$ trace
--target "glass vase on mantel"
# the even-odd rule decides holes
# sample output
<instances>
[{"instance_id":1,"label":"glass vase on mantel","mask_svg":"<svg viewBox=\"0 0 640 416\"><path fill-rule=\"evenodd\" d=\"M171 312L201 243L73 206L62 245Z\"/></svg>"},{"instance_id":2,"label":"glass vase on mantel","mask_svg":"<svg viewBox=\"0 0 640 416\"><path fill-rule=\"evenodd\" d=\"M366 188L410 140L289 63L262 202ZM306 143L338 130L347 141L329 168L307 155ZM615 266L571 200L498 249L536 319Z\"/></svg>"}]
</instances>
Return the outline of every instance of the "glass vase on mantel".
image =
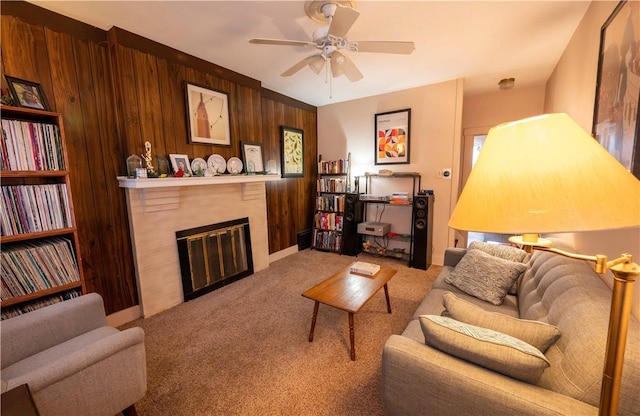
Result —
<instances>
[{"instance_id":1,"label":"glass vase on mantel","mask_svg":"<svg viewBox=\"0 0 640 416\"><path fill-rule=\"evenodd\" d=\"M133 154L127 158L126 165L127 163L127 177L130 178L134 178L134 180L137 176L137 169L142 168L142 159L140 156Z\"/></svg>"}]
</instances>

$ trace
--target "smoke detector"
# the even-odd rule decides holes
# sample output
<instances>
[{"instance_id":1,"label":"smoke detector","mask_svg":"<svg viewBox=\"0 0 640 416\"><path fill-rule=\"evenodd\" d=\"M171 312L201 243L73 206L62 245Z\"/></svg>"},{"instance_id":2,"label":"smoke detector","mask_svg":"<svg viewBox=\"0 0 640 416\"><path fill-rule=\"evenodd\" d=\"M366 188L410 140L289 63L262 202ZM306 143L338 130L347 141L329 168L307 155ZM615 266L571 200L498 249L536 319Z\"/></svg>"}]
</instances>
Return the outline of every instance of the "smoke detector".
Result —
<instances>
[{"instance_id":1,"label":"smoke detector","mask_svg":"<svg viewBox=\"0 0 640 416\"><path fill-rule=\"evenodd\" d=\"M515 78L503 78L505 79L501 79L498 84L500 89L503 90L510 89L514 87L515 82Z\"/></svg>"}]
</instances>

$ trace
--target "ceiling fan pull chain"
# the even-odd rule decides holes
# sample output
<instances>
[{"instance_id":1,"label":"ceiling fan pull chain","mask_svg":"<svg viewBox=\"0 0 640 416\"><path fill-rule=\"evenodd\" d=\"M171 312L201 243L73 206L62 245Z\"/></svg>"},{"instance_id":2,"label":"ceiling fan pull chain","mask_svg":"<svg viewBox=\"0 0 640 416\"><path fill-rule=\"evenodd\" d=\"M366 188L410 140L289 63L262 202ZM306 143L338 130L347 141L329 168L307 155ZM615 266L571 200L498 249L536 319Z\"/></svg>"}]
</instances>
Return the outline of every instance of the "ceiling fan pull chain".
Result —
<instances>
[{"instance_id":1,"label":"ceiling fan pull chain","mask_svg":"<svg viewBox=\"0 0 640 416\"><path fill-rule=\"evenodd\" d=\"M325 83L327 83L330 79L330 67L331 63L330 59L327 59L325 58L326 63L325 68Z\"/></svg>"},{"instance_id":2,"label":"ceiling fan pull chain","mask_svg":"<svg viewBox=\"0 0 640 416\"><path fill-rule=\"evenodd\" d=\"M328 98L332 99L332 81L333 77L332 76L328 76L329 80L330 92L330 97ZM331 60L329 58L327 65L327 67L328 69L331 64Z\"/></svg>"}]
</instances>

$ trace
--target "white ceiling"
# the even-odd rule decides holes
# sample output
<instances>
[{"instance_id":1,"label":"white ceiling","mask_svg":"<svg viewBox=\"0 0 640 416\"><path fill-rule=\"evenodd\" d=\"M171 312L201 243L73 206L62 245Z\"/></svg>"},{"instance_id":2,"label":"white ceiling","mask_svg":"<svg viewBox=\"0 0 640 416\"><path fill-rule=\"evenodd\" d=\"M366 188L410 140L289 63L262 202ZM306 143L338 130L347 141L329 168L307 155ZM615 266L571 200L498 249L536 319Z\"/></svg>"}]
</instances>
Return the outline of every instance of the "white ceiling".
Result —
<instances>
[{"instance_id":1,"label":"white ceiling","mask_svg":"<svg viewBox=\"0 0 640 416\"><path fill-rule=\"evenodd\" d=\"M281 73L316 50L297 46L251 45L248 40L255 37L310 41L314 30L323 25L312 20L305 14L304 1L32 1L32 3L105 30L116 26L260 81L263 87L315 106L323 105L461 78L465 78L465 95L498 90L497 82L504 77L516 77L516 87L545 83L588 7L590 1L356 1L356 8L361 14L348 33L348 40L385 40L414 41L416 50L410 55L347 52L364 76L362 80L352 83L343 76L326 83L324 69L318 76L307 66L291 77L280 77Z\"/></svg>"}]
</instances>

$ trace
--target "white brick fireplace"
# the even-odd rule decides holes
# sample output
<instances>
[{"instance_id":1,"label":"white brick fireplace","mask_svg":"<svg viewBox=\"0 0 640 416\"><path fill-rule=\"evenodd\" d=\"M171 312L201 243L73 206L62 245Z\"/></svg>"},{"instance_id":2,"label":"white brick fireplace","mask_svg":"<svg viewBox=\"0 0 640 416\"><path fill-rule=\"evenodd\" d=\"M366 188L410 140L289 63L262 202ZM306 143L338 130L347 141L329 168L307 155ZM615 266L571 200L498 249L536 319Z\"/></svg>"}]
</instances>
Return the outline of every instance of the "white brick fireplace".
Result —
<instances>
[{"instance_id":1,"label":"white brick fireplace","mask_svg":"<svg viewBox=\"0 0 640 416\"><path fill-rule=\"evenodd\" d=\"M142 316L147 317L184 302L175 231L249 217L254 272L268 267L269 261L265 182L279 179L280 175L225 175L211 178L195 178L129 179L125 177L118 177L120 187L125 188L140 305Z\"/></svg>"}]
</instances>

